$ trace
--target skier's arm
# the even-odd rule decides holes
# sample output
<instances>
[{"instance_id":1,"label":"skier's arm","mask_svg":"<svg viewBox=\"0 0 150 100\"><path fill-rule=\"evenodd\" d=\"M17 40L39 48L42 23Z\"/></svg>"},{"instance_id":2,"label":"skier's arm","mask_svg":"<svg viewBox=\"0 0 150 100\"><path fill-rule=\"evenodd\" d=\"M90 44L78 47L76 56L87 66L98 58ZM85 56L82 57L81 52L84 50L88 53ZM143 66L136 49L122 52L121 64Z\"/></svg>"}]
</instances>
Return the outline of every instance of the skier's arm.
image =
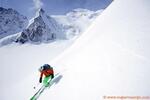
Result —
<instances>
[{"instance_id":1,"label":"skier's arm","mask_svg":"<svg viewBox=\"0 0 150 100\"><path fill-rule=\"evenodd\" d=\"M54 70L52 70L52 74L53 72L52 77L53 79L54 77Z\"/></svg>"},{"instance_id":2,"label":"skier's arm","mask_svg":"<svg viewBox=\"0 0 150 100\"><path fill-rule=\"evenodd\" d=\"M54 71L55 70L52 69L48 70L50 74L52 77L53 79L54 77Z\"/></svg>"},{"instance_id":3,"label":"skier's arm","mask_svg":"<svg viewBox=\"0 0 150 100\"><path fill-rule=\"evenodd\" d=\"M42 83L43 72L42 71L40 77L39 82Z\"/></svg>"}]
</instances>

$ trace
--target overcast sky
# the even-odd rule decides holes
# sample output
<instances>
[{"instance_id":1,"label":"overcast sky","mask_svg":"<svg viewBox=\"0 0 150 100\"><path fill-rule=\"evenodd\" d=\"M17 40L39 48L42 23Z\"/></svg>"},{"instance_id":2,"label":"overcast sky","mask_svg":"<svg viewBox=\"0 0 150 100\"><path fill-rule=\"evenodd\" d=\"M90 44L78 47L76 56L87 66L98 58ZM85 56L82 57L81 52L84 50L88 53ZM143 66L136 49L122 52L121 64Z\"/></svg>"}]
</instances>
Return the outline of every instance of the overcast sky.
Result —
<instances>
[{"instance_id":1,"label":"overcast sky","mask_svg":"<svg viewBox=\"0 0 150 100\"><path fill-rule=\"evenodd\" d=\"M16 10L22 14L27 16L28 17L33 17L34 13L36 9L41 7L47 11L48 13L49 14L53 15L64 14L72 10L72 9L79 8L85 8L91 10L95 10L93 11L104 8L108 6L112 0L0 0L0 6L7 8L12 8Z\"/></svg>"}]
</instances>

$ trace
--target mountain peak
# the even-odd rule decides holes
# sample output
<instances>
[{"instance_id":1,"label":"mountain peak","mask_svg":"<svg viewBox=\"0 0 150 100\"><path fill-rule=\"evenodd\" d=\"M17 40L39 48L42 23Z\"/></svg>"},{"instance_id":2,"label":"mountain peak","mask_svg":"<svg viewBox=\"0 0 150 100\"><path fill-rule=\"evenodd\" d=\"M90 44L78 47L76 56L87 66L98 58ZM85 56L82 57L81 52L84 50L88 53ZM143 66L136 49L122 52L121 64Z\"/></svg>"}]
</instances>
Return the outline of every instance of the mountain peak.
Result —
<instances>
[{"instance_id":1,"label":"mountain peak","mask_svg":"<svg viewBox=\"0 0 150 100\"><path fill-rule=\"evenodd\" d=\"M43 8L40 8L38 12L40 13L38 14L44 14L45 12Z\"/></svg>"},{"instance_id":2,"label":"mountain peak","mask_svg":"<svg viewBox=\"0 0 150 100\"><path fill-rule=\"evenodd\" d=\"M45 10L43 8L39 8L41 9L37 10L36 15L36 17L40 16L44 14L45 14Z\"/></svg>"}]
</instances>

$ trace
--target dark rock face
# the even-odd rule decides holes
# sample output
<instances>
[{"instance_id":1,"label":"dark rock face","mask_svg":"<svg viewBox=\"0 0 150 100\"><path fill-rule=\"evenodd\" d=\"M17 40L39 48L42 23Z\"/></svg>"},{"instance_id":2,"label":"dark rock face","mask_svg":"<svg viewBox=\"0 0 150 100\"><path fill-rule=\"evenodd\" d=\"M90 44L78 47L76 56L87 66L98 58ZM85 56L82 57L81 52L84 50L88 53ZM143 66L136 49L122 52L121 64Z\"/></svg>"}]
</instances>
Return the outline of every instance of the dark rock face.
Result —
<instances>
[{"instance_id":1,"label":"dark rock face","mask_svg":"<svg viewBox=\"0 0 150 100\"><path fill-rule=\"evenodd\" d=\"M30 42L39 43L37 42L47 41L54 40L56 37L56 33L51 29L55 29L54 28L49 26L47 23L51 24L51 26L55 26L52 24L56 24L50 21L52 20L47 19L50 17L47 17L47 14L46 16L44 10L40 10L39 13L39 15L35 18L34 18L33 22L29 25L27 29L26 29L21 33L20 37L17 38L16 42L24 43L29 41ZM45 22L45 21L49 21L50 22Z\"/></svg>"},{"instance_id":2,"label":"dark rock face","mask_svg":"<svg viewBox=\"0 0 150 100\"><path fill-rule=\"evenodd\" d=\"M14 34L21 31L28 23L28 21L27 17L24 16L20 14L16 11L10 8L7 9L0 7L0 39L6 36Z\"/></svg>"}]
</instances>

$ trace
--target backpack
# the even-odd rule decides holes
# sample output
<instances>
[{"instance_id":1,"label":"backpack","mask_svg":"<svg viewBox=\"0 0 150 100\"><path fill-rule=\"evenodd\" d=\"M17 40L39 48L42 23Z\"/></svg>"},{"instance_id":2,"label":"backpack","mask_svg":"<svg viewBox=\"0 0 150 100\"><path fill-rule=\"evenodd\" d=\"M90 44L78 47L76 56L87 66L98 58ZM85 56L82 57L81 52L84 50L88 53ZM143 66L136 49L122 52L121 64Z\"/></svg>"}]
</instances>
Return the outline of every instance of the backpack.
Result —
<instances>
[{"instance_id":1,"label":"backpack","mask_svg":"<svg viewBox=\"0 0 150 100\"><path fill-rule=\"evenodd\" d=\"M48 64L44 64L43 66L43 70L52 69L53 71L53 68Z\"/></svg>"}]
</instances>

